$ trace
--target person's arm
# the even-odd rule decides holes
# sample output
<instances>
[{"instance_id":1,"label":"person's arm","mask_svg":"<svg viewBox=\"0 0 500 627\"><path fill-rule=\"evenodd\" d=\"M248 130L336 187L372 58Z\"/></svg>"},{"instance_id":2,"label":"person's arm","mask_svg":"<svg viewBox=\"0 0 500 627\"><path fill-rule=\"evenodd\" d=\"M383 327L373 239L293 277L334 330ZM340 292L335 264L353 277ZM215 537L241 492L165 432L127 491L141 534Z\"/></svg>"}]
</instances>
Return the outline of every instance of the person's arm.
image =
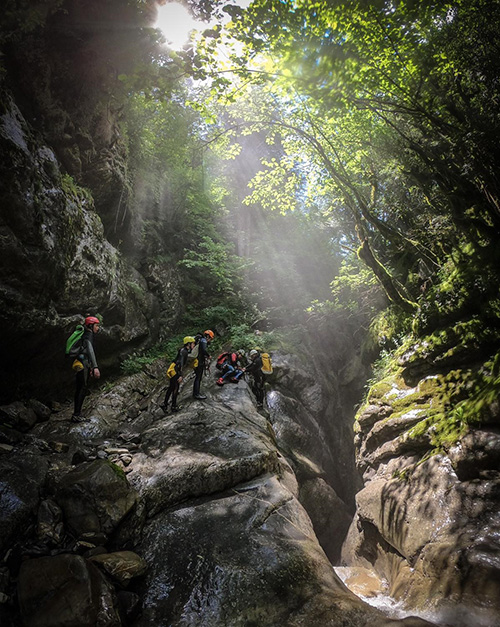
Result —
<instances>
[{"instance_id":1,"label":"person's arm","mask_svg":"<svg viewBox=\"0 0 500 627\"><path fill-rule=\"evenodd\" d=\"M87 337L83 341L83 347L86 354L89 360L90 364L90 372L92 377L98 378L100 377L100 373L97 362L92 342Z\"/></svg>"},{"instance_id":2,"label":"person's arm","mask_svg":"<svg viewBox=\"0 0 500 627\"><path fill-rule=\"evenodd\" d=\"M244 370L249 373L252 374L256 367L256 361L251 361L245 368Z\"/></svg>"}]
</instances>

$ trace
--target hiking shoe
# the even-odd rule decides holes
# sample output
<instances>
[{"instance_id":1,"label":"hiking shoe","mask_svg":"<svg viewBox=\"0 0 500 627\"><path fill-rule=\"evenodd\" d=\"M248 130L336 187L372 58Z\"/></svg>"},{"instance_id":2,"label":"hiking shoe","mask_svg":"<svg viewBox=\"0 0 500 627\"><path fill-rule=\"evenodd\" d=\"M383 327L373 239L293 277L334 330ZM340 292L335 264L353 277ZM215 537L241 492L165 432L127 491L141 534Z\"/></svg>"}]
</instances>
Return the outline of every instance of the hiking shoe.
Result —
<instances>
[{"instance_id":1,"label":"hiking shoe","mask_svg":"<svg viewBox=\"0 0 500 627\"><path fill-rule=\"evenodd\" d=\"M168 411L168 405L164 404L161 404L159 407L165 412L163 413L167 413Z\"/></svg>"},{"instance_id":2,"label":"hiking shoe","mask_svg":"<svg viewBox=\"0 0 500 627\"><path fill-rule=\"evenodd\" d=\"M171 408L172 412L177 412L182 408L179 406L172 406Z\"/></svg>"},{"instance_id":3,"label":"hiking shoe","mask_svg":"<svg viewBox=\"0 0 500 627\"><path fill-rule=\"evenodd\" d=\"M74 423L79 423L84 422L87 420L84 415L78 414L73 414L71 418L71 421Z\"/></svg>"},{"instance_id":4,"label":"hiking shoe","mask_svg":"<svg viewBox=\"0 0 500 627\"><path fill-rule=\"evenodd\" d=\"M234 378L230 379L231 384L232 383L236 383L236 385L239 381L238 379Z\"/></svg>"},{"instance_id":5,"label":"hiking shoe","mask_svg":"<svg viewBox=\"0 0 500 627\"><path fill-rule=\"evenodd\" d=\"M204 400L208 397L206 395L198 394L197 395L193 395L193 398L197 400Z\"/></svg>"},{"instance_id":6,"label":"hiking shoe","mask_svg":"<svg viewBox=\"0 0 500 627\"><path fill-rule=\"evenodd\" d=\"M216 382L216 384L221 386L224 385L224 381L223 378L219 378Z\"/></svg>"}]
</instances>

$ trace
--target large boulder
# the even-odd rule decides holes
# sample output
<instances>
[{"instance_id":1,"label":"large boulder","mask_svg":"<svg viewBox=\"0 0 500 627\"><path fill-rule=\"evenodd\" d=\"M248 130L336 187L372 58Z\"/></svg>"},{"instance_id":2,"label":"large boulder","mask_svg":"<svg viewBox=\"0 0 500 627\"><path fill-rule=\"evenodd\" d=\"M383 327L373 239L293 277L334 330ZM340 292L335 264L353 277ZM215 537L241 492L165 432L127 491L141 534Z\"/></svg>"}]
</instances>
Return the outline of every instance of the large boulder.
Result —
<instances>
[{"instance_id":1,"label":"large boulder","mask_svg":"<svg viewBox=\"0 0 500 627\"><path fill-rule=\"evenodd\" d=\"M19 575L18 593L23 623L26 627L87 627L91 625L97 627L119 627L121 623L114 607L113 592L112 588L96 566L82 557L75 555L64 554L56 556L33 559L23 562Z\"/></svg>"},{"instance_id":2,"label":"large boulder","mask_svg":"<svg viewBox=\"0 0 500 627\"><path fill-rule=\"evenodd\" d=\"M201 624L206 627L258 625L262 627L317 625L358 626L379 626L391 624L378 611L363 604L343 586L317 542L308 516L295 498L280 482L276 476L268 475L239 485L215 498L199 500L158 514L147 524L139 550L150 565L143 588L143 610L136 627L167 624L171 627Z\"/></svg>"},{"instance_id":3,"label":"large boulder","mask_svg":"<svg viewBox=\"0 0 500 627\"><path fill-rule=\"evenodd\" d=\"M48 461L41 456L28 453L13 453L9 455L0 457L0 555L10 546L14 539L21 538L29 526L35 519L41 495L47 477Z\"/></svg>"},{"instance_id":4,"label":"large boulder","mask_svg":"<svg viewBox=\"0 0 500 627\"><path fill-rule=\"evenodd\" d=\"M133 507L137 500L137 493L130 487L122 470L117 466L105 460L98 459L92 462L83 464L63 477L60 482L55 498L63 510L65 519L68 526L77 537L87 534L97 534L102 533L109 535Z\"/></svg>"},{"instance_id":5,"label":"large boulder","mask_svg":"<svg viewBox=\"0 0 500 627\"><path fill-rule=\"evenodd\" d=\"M260 475L277 470L279 466L277 451L270 441L265 419L254 410L251 419L217 403L209 400L200 409L188 408L178 413L168 421L162 420L142 433L142 448L135 457L130 479L147 503L149 516L169 506L187 499L219 492Z\"/></svg>"},{"instance_id":6,"label":"large boulder","mask_svg":"<svg viewBox=\"0 0 500 627\"><path fill-rule=\"evenodd\" d=\"M37 422L37 415L31 407L27 407L24 403L17 401L16 402L0 407L0 424L4 424L10 427L23 432L29 431Z\"/></svg>"}]
</instances>

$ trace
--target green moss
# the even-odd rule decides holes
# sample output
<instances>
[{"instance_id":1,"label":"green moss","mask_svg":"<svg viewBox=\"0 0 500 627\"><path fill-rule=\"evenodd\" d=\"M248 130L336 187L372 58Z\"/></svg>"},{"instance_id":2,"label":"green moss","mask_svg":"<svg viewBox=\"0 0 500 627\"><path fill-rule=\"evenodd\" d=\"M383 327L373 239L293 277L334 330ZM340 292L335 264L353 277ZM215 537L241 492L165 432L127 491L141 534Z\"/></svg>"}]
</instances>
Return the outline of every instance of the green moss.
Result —
<instances>
[{"instance_id":1,"label":"green moss","mask_svg":"<svg viewBox=\"0 0 500 627\"><path fill-rule=\"evenodd\" d=\"M390 376L377 383L370 388L367 398L367 404L376 404L384 398L388 394L394 389L394 380L392 376Z\"/></svg>"},{"instance_id":2,"label":"green moss","mask_svg":"<svg viewBox=\"0 0 500 627\"><path fill-rule=\"evenodd\" d=\"M127 285L134 299L139 307L145 307L146 305L147 295L145 291L137 282L133 281L127 281Z\"/></svg>"},{"instance_id":3,"label":"green moss","mask_svg":"<svg viewBox=\"0 0 500 627\"><path fill-rule=\"evenodd\" d=\"M108 464L115 473L117 475L122 479L125 481L127 481L126 475L124 471L121 467L114 463L109 461L107 461Z\"/></svg>"},{"instance_id":4,"label":"green moss","mask_svg":"<svg viewBox=\"0 0 500 627\"><path fill-rule=\"evenodd\" d=\"M500 351L478 368L456 368L444 374L434 375L422 379L414 390L410 391L406 386L402 378L403 368L398 370L381 380L370 389L366 404L360 409L358 416L370 404L380 404L384 402L391 405L393 412L385 421L396 419L412 411L421 411L423 415L420 421L406 432L408 438L420 438L426 434L430 437L432 449L429 453L433 454L447 449L461 438L473 424L480 423L489 406L500 397ZM458 334L463 339L467 339L477 327L473 324L459 324L449 331L442 330L434 335L436 342L447 342ZM403 350L409 350L407 345ZM396 358L397 352L392 357Z\"/></svg>"},{"instance_id":5,"label":"green moss","mask_svg":"<svg viewBox=\"0 0 500 627\"><path fill-rule=\"evenodd\" d=\"M473 424L480 422L486 406L498 398L500 391L500 377L495 377L492 373L494 361L485 363L479 373L470 369L460 369L451 371L445 376L440 377L441 385L434 392L427 417L409 430L409 437L416 438L422 436L425 432L429 433L434 452L446 450L461 438Z\"/></svg>"},{"instance_id":6,"label":"green moss","mask_svg":"<svg viewBox=\"0 0 500 627\"><path fill-rule=\"evenodd\" d=\"M68 174L63 174L61 177L60 184L61 188L66 195L74 198L79 202L85 201L93 204L93 198L91 193L88 189L78 186L72 177Z\"/></svg>"},{"instance_id":7,"label":"green moss","mask_svg":"<svg viewBox=\"0 0 500 627\"><path fill-rule=\"evenodd\" d=\"M417 344L409 340L397 351L397 355L404 366L409 367L424 360L430 363L450 362L462 356L467 356L473 353L481 353L489 348L500 344L500 330L496 328L487 326L483 321L475 317L470 319L458 322L448 327L436 331L431 334L424 336Z\"/></svg>"}]
</instances>

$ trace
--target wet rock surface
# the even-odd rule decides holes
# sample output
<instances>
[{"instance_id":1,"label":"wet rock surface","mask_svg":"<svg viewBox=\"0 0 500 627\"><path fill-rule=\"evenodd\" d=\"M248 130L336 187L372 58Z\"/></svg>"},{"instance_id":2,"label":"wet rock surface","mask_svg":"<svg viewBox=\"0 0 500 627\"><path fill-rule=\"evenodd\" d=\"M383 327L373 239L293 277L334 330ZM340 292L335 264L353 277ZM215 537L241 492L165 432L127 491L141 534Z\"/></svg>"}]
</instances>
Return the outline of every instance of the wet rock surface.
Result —
<instances>
[{"instance_id":1,"label":"wet rock surface","mask_svg":"<svg viewBox=\"0 0 500 627\"><path fill-rule=\"evenodd\" d=\"M420 380L410 387L401 376L389 377L372 390L367 405L360 410L356 424L357 464L364 477L364 487L356 496L356 513L342 551L342 564L354 567L373 569L388 583L388 593L406 607L422 614L430 610L444 624L456 627L494 626L500 623L500 546L499 542L500 500L499 444L498 427L491 424L486 428L472 428L445 451L432 451L432 431L412 431L413 427L429 416L440 390L434 388L438 379L423 372Z\"/></svg>"},{"instance_id":2,"label":"wet rock surface","mask_svg":"<svg viewBox=\"0 0 500 627\"><path fill-rule=\"evenodd\" d=\"M92 563L77 555L64 555L29 559L23 562L19 575L18 594L23 624L29 627L44 625L85 627L91 625L111 627L118 627L120 622L113 603L113 593L112 588L96 567Z\"/></svg>"},{"instance_id":3,"label":"wet rock surface","mask_svg":"<svg viewBox=\"0 0 500 627\"><path fill-rule=\"evenodd\" d=\"M280 441L280 425L286 424L292 433L293 417L282 407L258 413L246 382L218 388L213 380L204 379L205 401L191 399L192 380L188 380L180 395L181 412L166 415L159 406L163 399L165 364L161 361L141 373L121 379L110 390L95 394L86 401L88 421L76 424L70 421L71 408L63 408L14 441L13 450L0 460L25 477L33 473L31 497L13 518L2 523L12 545L3 548L6 567L1 590L6 602L0 605L1 625L43 625L47 627L67 625L203 625L210 627L245 625L301 625L399 625L357 599L335 575L314 531L326 535L329 527L336 538L326 549L338 553L349 509L335 491L325 469L331 462L324 443L307 439L303 450L295 439ZM316 410L296 413L311 427L325 407L316 393ZM284 395L296 407L289 389ZM298 423L296 429L304 432L305 425ZM41 576L50 568L50 577ZM310 518L301 501L311 512Z\"/></svg>"}]
</instances>

